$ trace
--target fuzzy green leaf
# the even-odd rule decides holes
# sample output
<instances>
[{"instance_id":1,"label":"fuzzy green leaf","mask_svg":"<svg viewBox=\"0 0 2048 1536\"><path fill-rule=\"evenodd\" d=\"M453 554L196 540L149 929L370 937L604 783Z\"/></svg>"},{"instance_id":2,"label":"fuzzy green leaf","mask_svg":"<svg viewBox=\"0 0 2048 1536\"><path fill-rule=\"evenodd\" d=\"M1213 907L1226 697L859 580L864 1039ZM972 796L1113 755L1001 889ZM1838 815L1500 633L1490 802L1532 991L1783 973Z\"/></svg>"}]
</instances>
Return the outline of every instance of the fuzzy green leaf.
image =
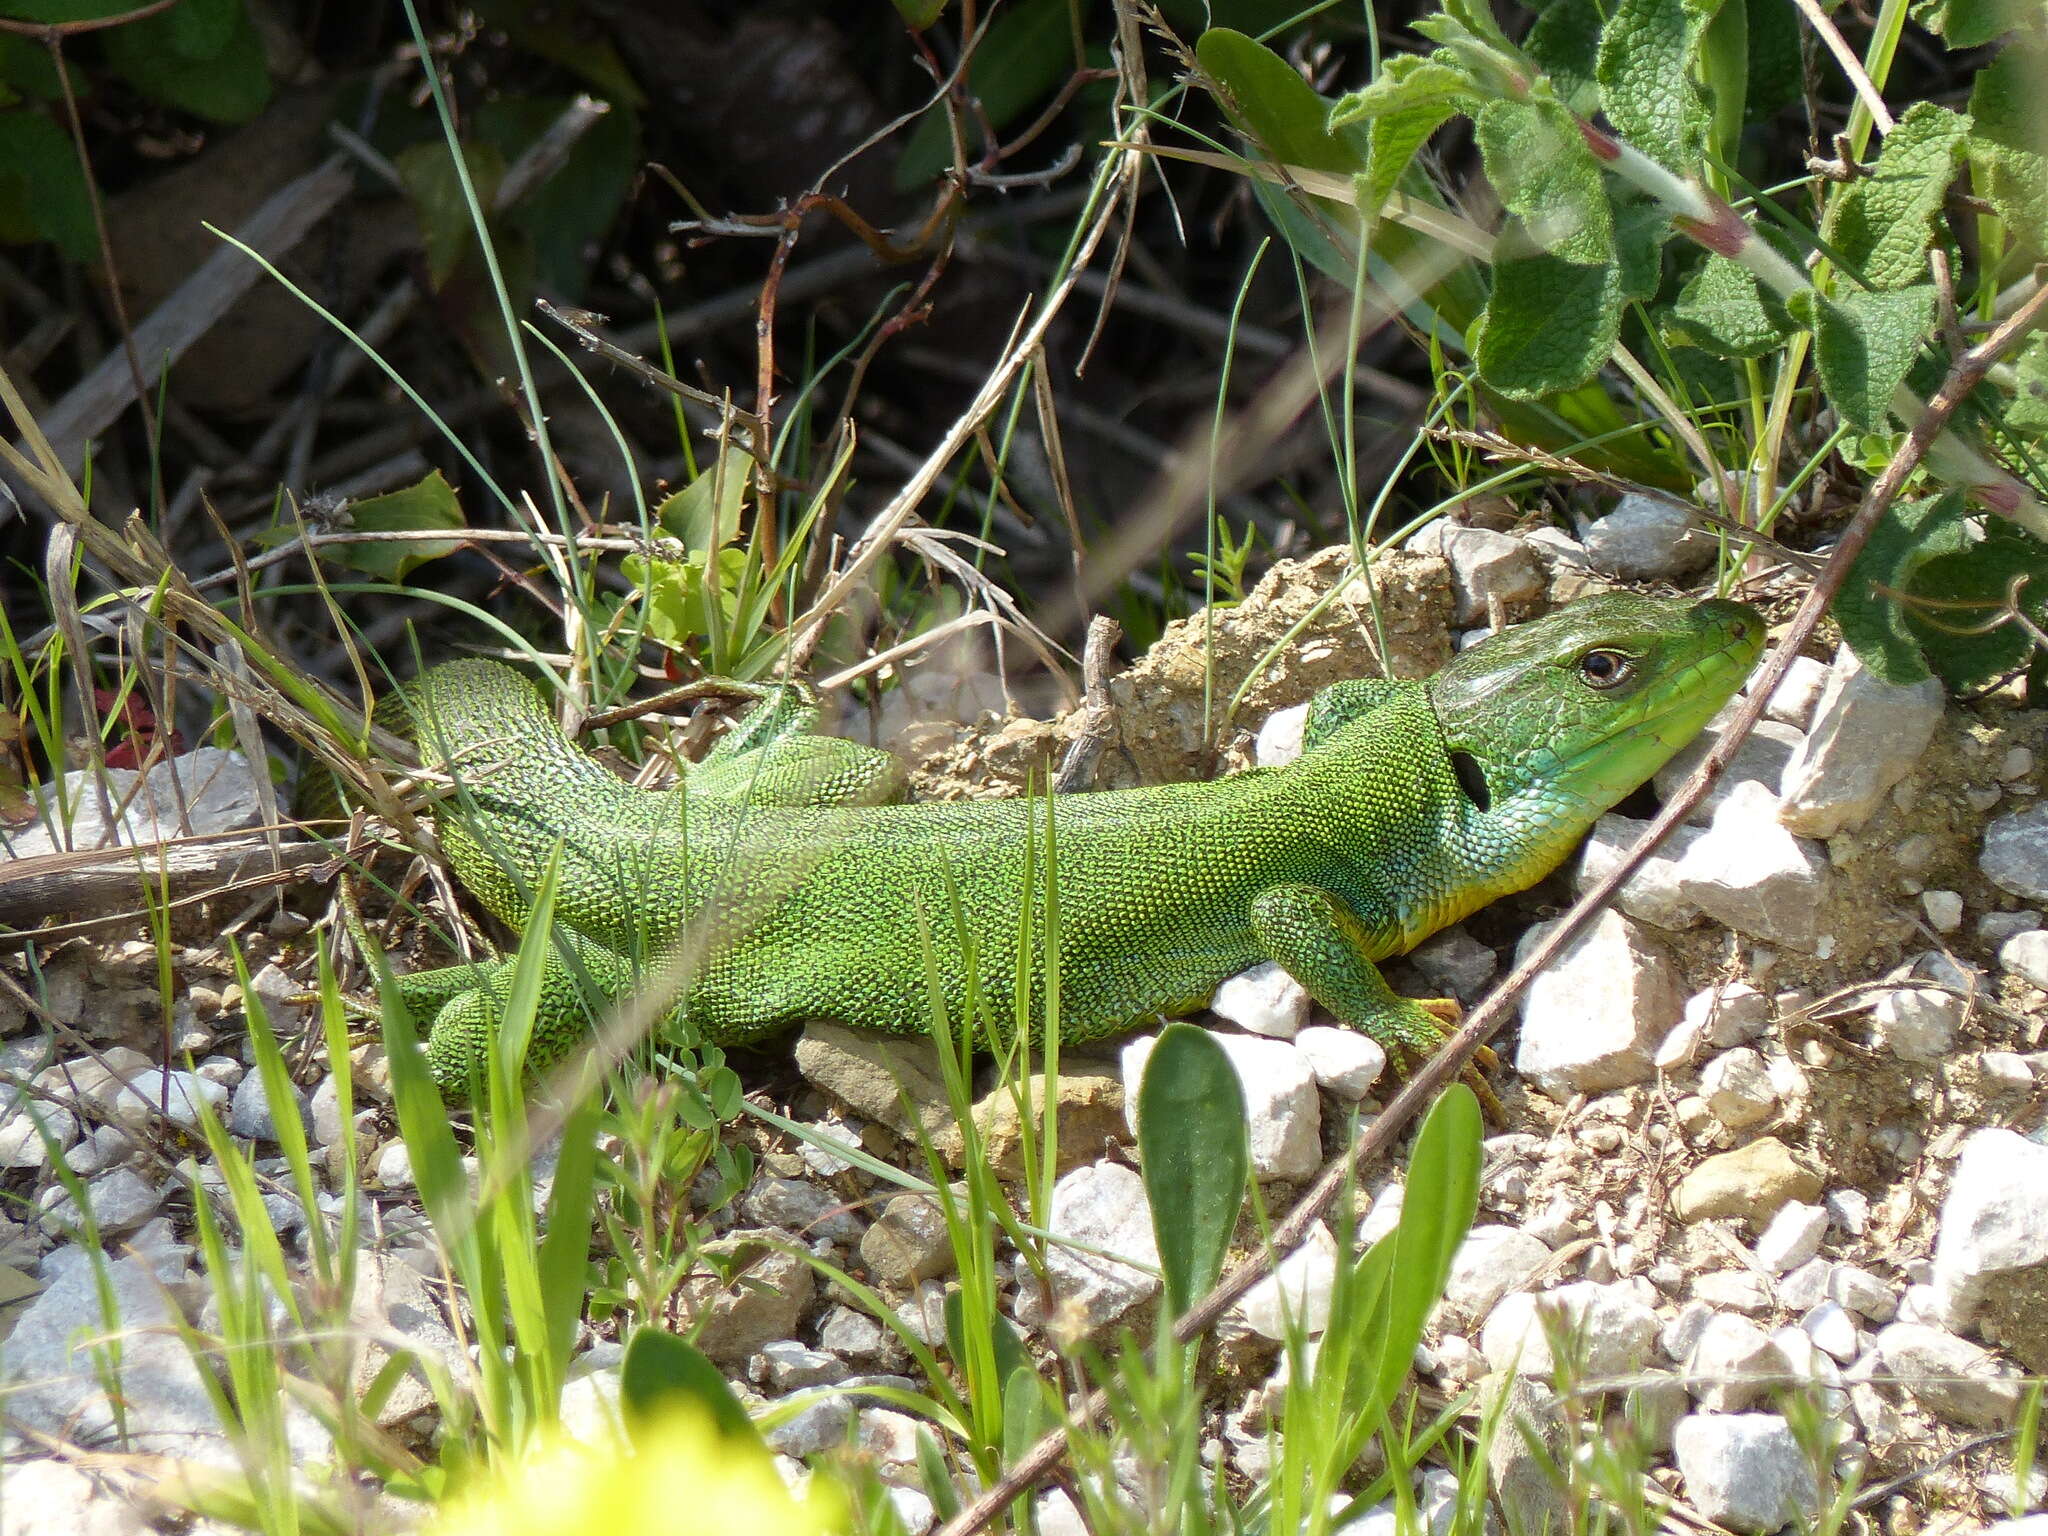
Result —
<instances>
[{"instance_id":1,"label":"fuzzy green leaf","mask_svg":"<svg viewBox=\"0 0 2048 1536\"><path fill-rule=\"evenodd\" d=\"M1373 118L1409 112L1421 107L1441 108L1445 116L1458 111L1470 111L1479 98L1472 76L1446 50L1440 49L1429 55L1397 55L1386 60L1377 76L1365 87L1341 97L1330 110L1328 126L1333 130Z\"/></svg>"},{"instance_id":2,"label":"fuzzy green leaf","mask_svg":"<svg viewBox=\"0 0 2048 1536\"><path fill-rule=\"evenodd\" d=\"M692 554L705 554L715 545L723 548L736 540L753 462L745 452L728 444L723 454L686 486L666 497L656 508L655 517L666 532L681 540Z\"/></svg>"},{"instance_id":3,"label":"fuzzy green leaf","mask_svg":"<svg viewBox=\"0 0 2048 1536\"><path fill-rule=\"evenodd\" d=\"M1709 117L1708 105L1692 76L1705 30L1722 0L1619 0L1601 36L1597 73L1607 116L1617 130L1636 147L1678 174L1692 174L1701 159Z\"/></svg>"},{"instance_id":4,"label":"fuzzy green leaf","mask_svg":"<svg viewBox=\"0 0 2048 1536\"><path fill-rule=\"evenodd\" d=\"M1546 251L1575 265L1602 266L1615 259L1613 220L1601 169L1570 110L1555 102L1493 100L1482 105L1475 120L1476 135L1486 172L1507 209L1520 218Z\"/></svg>"},{"instance_id":5,"label":"fuzzy green leaf","mask_svg":"<svg viewBox=\"0 0 2048 1536\"><path fill-rule=\"evenodd\" d=\"M2008 237L2037 259L2048 252L2048 132L2043 129L2043 82L2048 80L2048 39L2034 34L2015 40L1977 73L1970 100L1970 115L1975 128L1967 141L1975 192L1990 202L2006 225Z\"/></svg>"},{"instance_id":6,"label":"fuzzy green leaf","mask_svg":"<svg viewBox=\"0 0 2048 1536\"><path fill-rule=\"evenodd\" d=\"M1673 232L1670 210L1656 199L1630 189L1618 189L1613 204L1616 253L1619 261L1621 290L1624 300L1647 301L1661 286L1662 252Z\"/></svg>"},{"instance_id":7,"label":"fuzzy green leaf","mask_svg":"<svg viewBox=\"0 0 2048 1536\"><path fill-rule=\"evenodd\" d=\"M1924 280L1935 220L1962 153L1970 119L1923 100L1910 106L1887 139L1870 173L1848 184L1835 196L1822 232L1842 260L1876 289L1898 289Z\"/></svg>"},{"instance_id":8,"label":"fuzzy green leaf","mask_svg":"<svg viewBox=\"0 0 2048 1536\"><path fill-rule=\"evenodd\" d=\"M1898 599L1885 593L1905 591L1915 566L1933 556L1958 550L1964 542L1961 493L1951 492L1939 497L1895 503L1878 522L1830 608L1846 641L1866 668L1886 681L1908 686L1930 675L1919 645L1905 628Z\"/></svg>"},{"instance_id":9,"label":"fuzzy green leaf","mask_svg":"<svg viewBox=\"0 0 2048 1536\"><path fill-rule=\"evenodd\" d=\"M2048 336L2036 335L2011 360L2015 389L2013 398L2002 414L2003 424L2009 431L2030 439L2048 438Z\"/></svg>"},{"instance_id":10,"label":"fuzzy green leaf","mask_svg":"<svg viewBox=\"0 0 2048 1536\"><path fill-rule=\"evenodd\" d=\"M1919 644L1933 670L1952 692L1978 689L2041 658L2026 628L2008 616L2014 607L2037 630L2048 629L2048 547L2008 522L1993 521L1980 542L1926 559L1911 573L1911 600L1903 605L1904 628Z\"/></svg>"},{"instance_id":11,"label":"fuzzy green leaf","mask_svg":"<svg viewBox=\"0 0 2048 1536\"><path fill-rule=\"evenodd\" d=\"M1574 111L1590 117L1600 106L1597 66L1603 16L1597 0L1553 0L1532 25L1524 44L1524 52L1544 70L1557 96Z\"/></svg>"},{"instance_id":12,"label":"fuzzy green leaf","mask_svg":"<svg viewBox=\"0 0 2048 1536\"><path fill-rule=\"evenodd\" d=\"M1950 49L1974 48L1993 41L2004 33L2029 26L2040 28L2044 14L2039 0L1920 0L1912 6L1912 15L1921 25L1943 37Z\"/></svg>"},{"instance_id":13,"label":"fuzzy green leaf","mask_svg":"<svg viewBox=\"0 0 2048 1536\"><path fill-rule=\"evenodd\" d=\"M1470 35L1500 52L1510 55L1515 51L1493 13L1492 0L1442 0L1442 13L1465 29Z\"/></svg>"},{"instance_id":14,"label":"fuzzy green leaf","mask_svg":"<svg viewBox=\"0 0 2048 1536\"><path fill-rule=\"evenodd\" d=\"M1511 399L1533 399L1576 387L1590 377L1609 357L1619 333L1623 296L1619 266L1579 266L1541 252L1513 257L1497 255L1493 273L1493 289L1472 346L1483 381ZM1511 222L1501 241L1503 250L1512 247L1510 237L1519 227Z\"/></svg>"},{"instance_id":15,"label":"fuzzy green leaf","mask_svg":"<svg viewBox=\"0 0 2048 1536\"><path fill-rule=\"evenodd\" d=\"M453 488L437 469L413 485L392 492L350 503L347 509L352 528L361 532L411 532L466 529L466 520ZM448 555L461 546L461 538L396 542L324 545L320 554L331 562L391 581L400 581L419 564Z\"/></svg>"},{"instance_id":16,"label":"fuzzy green leaf","mask_svg":"<svg viewBox=\"0 0 2048 1536\"><path fill-rule=\"evenodd\" d=\"M1751 271L1734 261L1711 253L1682 289L1672 309L1672 318L1682 330L1682 339L1723 358L1758 358L1776 349L1794 329L1780 305L1768 300Z\"/></svg>"},{"instance_id":17,"label":"fuzzy green leaf","mask_svg":"<svg viewBox=\"0 0 2048 1536\"><path fill-rule=\"evenodd\" d=\"M1933 319L1935 294L1931 284L1890 291L1852 291L1816 303L1811 295L1796 296L1794 314L1811 322L1816 336L1815 355L1825 392L1844 420L1862 432L1879 432L1888 428L1891 397L1904 381Z\"/></svg>"},{"instance_id":18,"label":"fuzzy green leaf","mask_svg":"<svg viewBox=\"0 0 2048 1536\"><path fill-rule=\"evenodd\" d=\"M1237 1074L1224 1050L1207 1031L1186 1023L1167 1024L1147 1061L1139 1089L1138 1116L1141 1167L1151 1207L1168 1315L1176 1317L1214 1284L1220 1273L1245 1192L1249 1163L1244 1097Z\"/></svg>"}]
</instances>

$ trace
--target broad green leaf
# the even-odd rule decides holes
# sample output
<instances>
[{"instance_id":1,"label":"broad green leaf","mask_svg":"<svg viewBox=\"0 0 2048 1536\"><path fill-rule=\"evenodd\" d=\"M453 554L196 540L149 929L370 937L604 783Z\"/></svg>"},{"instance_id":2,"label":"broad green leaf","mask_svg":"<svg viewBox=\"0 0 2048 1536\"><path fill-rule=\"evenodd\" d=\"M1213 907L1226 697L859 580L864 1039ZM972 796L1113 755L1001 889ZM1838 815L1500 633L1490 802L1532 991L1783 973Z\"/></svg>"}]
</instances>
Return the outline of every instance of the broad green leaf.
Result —
<instances>
[{"instance_id":1,"label":"broad green leaf","mask_svg":"<svg viewBox=\"0 0 2048 1536\"><path fill-rule=\"evenodd\" d=\"M690 1342L653 1326L641 1326L628 1342L621 1366L620 1393L622 1413L629 1434L638 1436L646 1426L659 1423L665 1411L686 1404L703 1409L715 1427L726 1437L758 1446L764 1445L748 1413L716 1366Z\"/></svg>"},{"instance_id":2,"label":"broad green leaf","mask_svg":"<svg viewBox=\"0 0 2048 1536\"><path fill-rule=\"evenodd\" d=\"M1544 70L1557 96L1574 111L1589 117L1600 108L1597 64L1603 15L1597 0L1552 0L1533 23L1524 44L1524 52Z\"/></svg>"},{"instance_id":3,"label":"broad green leaf","mask_svg":"<svg viewBox=\"0 0 2048 1536\"><path fill-rule=\"evenodd\" d=\"M1710 253L1679 293L1671 312L1682 339L1724 358L1758 358L1776 349L1794 329L1782 306L1761 291L1754 275L1738 262Z\"/></svg>"},{"instance_id":4,"label":"broad green leaf","mask_svg":"<svg viewBox=\"0 0 2048 1536\"><path fill-rule=\"evenodd\" d=\"M1904 380L1933 321L1935 296L1931 283L1893 291L1848 291L1826 301L1805 293L1795 298L1793 314L1811 320L1816 337L1815 358L1826 394L1844 420L1863 432L1881 432L1888 426L1891 399Z\"/></svg>"},{"instance_id":5,"label":"broad green leaf","mask_svg":"<svg viewBox=\"0 0 2048 1536\"><path fill-rule=\"evenodd\" d=\"M1638 149L1680 175L1694 174L1701 160L1709 118L1709 107L1693 77L1705 29L1722 0L1618 0L1601 37L1597 73L1606 114L1618 132Z\"/></svg>"},{"instance_id":6,"label":"broad green leaf","mask_svg":"<svg viewBox=\"0 0 2048 1536\"><path fill-rule=\"evenodd\" d=\"M989 124L999 132L1019 117L1025 109L1052 92L1075 66L1069 0L1019 0L999 8L979 41L968 69L968 88ZM918 121L896 165L895 185L904 191L925 184L950 165L952 157L951 131L943 107L935 106ZM969 154L977 153L974 130L968 126Z\"/></svg>"},{"instance_id":7,"label":"broad green leaf","mask_svg":"<svg viewBox=\"0 0 2048 1536\"><path fill-rule=\"evenodd\" d=\"M1909 587L1914 600L1903 605L1904 628L1919 644L1929 664L1951 691L1963 692L1987 686L2004 675L2042 660L2024 625L2001 617L2012 603L2037 630L2048 629L2048 547L2007 521L1993 520L1983 540L1950 553L1931 556L1914 570Z\"/></svg>"},{"instance_id":8,"label":"broad green leaf","mask_svg":"<svg viewBox=\"0 0 2048 1536\"><path fill-rule=\"evenodd\" d=\"M1753 124L1763 122L1782 109L1800 100L1804 85L1801 20L1791 0L1746 0L1748 23L1749 86L1747 97L1747 120Z\"/></svg>"},{"instance_id":9,"label":"broad green leaf","mask_svg":"<svg viewBox=\"0 0 2048 1536\"><path fill-rule=\"evenodd\" d=\"M2044 20L2040 0L1919 0L1911 7L1914 20L1942 37L1950 49L1974 48L1993 41L2008 31L2030 26L2038 29Z\"/></svg>"},{"instance_id":10,"label":"broad green leaf","mask_svg":"<svg viewBox=\"0 0 2048 1536\"><path fill-rule=\"evenodd\" d=\"M1379 1360L1378 1395L1388 1403L1411 1367L1428 1316L1441 1297L1456 1253L1467 1235L1476 1212L1482 1157L1483 1120L1476 1097L1464 1084L1452 1084L1432 1107L1417 1135L1410 1161L1385 1298L1386 1328Z\"/></svg>"},{"instance_id":11,"label":"broad green leaf","mask_svg":"<svg viewBox=\"0 0 2048 1536\"><path fill-rule=\"evenodd\" d=\"M1420 107L1441 108L1446 116L1453 112L1472 110L1481 96L1470 75L1447 50L1440 49L1429 55L1399 55L1386 59L1377 77L1365 87L1341 97L1329 111L1328 125L1332 130L1374 118L1409 112Z\"/></svg>"},{"instance_id":12,"label":"broad green leaf","mask_svg":"<svg viewBox=\"0 0 2048 1536\"><path fill-rule=\"evenodd\" d=\"M1332 132L1330 108L1291 65L1262 43L1228 28L1210 28L1197 42L1197 57L1203 69L1222 86L1241 130L1274 162L1338 174L1349 174L1360 168L1358 149Z\"/></svg>"},{"instance_id":13,"label":"broad green leaf","mask_svg":"<svg viewBox=\"0 0 2048 1536\"><path fill-rule=\"evenodd\" d=\"M1954 177L1971 121L1947 109L1924 101L1912 104L1886 139L1871 172L1851 182L1836 194L1823 227L1823 236L1848 267L1876 289L1898 289L1922 281L1927 274L1927 253L1946 189Z\"/></svg>"},{"instance_id":14,"label":"broad green leaf","mask_svg":"<svg viewBox=\"0 0 2048 1536\"><path fill-rule=\"evenodd\" d=\"M720 616L729 622L737 611L734 592L746 569L746 556L742 550L727 545L718 552L718 580L706 583L707 556L695 553L683 562L662 561L630 554L621 559L621 572L648 596L647 634L659 643L678 650L710 635L712 622L711 603L717 603Z\"/></svg>"},{"instance_id":15,"label":"broad green leaf","mask_svg":"<svg viewBox=\"0 0 2048 1536\"><path fill-rule=\"evenodd\" d=\"M194 62L215 59L229 46L233 33L244 21L244 0L183 0L165 13L171 48L180 57Z\"/></svg>"},{"instance_id":16,"label":"broad green leaf","mask_svg":"<svg viewBox=\"0 0 2048 1536\"><path fill-rule=\"evenodd\" d=\"M553 1352L556 1371L564 1369L570 1358L585 1303L591 1253L591 1233L597 1144L600 1128L600 1098L587 1091L565 1122L548 1203L546 1229L535 1264L546 1315L547 1347Z\"/></svg>"},{"instance_id":17,"label":"broad green leaf","mask_svg":"<svg viewBox=\"0 0 2048 1536\"><path fill-rule=\"evenodd\" d=\"M1443 13L1465 29L1469 34L1503 54L1511 56L1516 52L1494 16L1493 0L1442 0Z\"/></svg>"},{"instance_id":18,"label":"broad green leaf","mask_svg":"<svg viewBox=\"0 0 2048 1536\"><path fill-rule=\"evenodd\" d=\"M455 165L444 140L436 138L409 147L396 157L395 164L419 222L426 250L430 280L437 290L446 284L470 246L474 232L470 212ZM505 168L504 157L495 147L481 142L463 145L464 159L481 207L491 208Z\"/></svg>"},{"instance_id":19,"label":"broad green leaf","mask_svg":"<svg viewBox=\"0 0 2048 1536\"><path fill-rule=\"evenodd\" d=\"M244 122L254 117L269 102L271 90L261 43L242 0L189 0L173 8L103 32L108 61L117 73L154 100L218 122ZM193 19L181 15L196 4L202 8Z\"/></svg>"},{"instance_id":20,"label":"broad green leaf","mask_svg":"<svg viewBox=\"0 0 2048 1536\"><path fill-rule=\"evenodd\" d=\"M0 241L22 243L47 238L74 261L89 262L97 255L97 237L89 198L74 147L65 133L43 113L26 107L0 112Z\"/></svg>"},{"instance_id":21,"label":"broad green leaf","mask_svg":"<svg viewBox=\"0 0 2048 1536\"><path fill-rule=\"evenodd\" d=\"M728 445L718 459L687 485L665 498L656 509L656 519L667 533L678 538L692 554L707 554L711 548L728 546L736 539L753 460L741 450Z\"/></svg>"},{"instance_id":22,"label":"broad green leaf","mask_svg":"<svg viewBox=\"0 0 2048 1536\"><path fill-rule=\"evenodd\" d=\"M2027 34L2007 46L1977 74L1968 107L1974 127L1968 141L1974 191L1993 205L2012 239L2036 260L2048 251L2048 100L2044 100L2043 82L2048 82L2048 38Z\"/></svg>"},{"instance_id":23,"label":"broad green leaf","mask_svg":"<svg viewBox=\"0 0 2048 1536\"><path fill-rule=\"evenodd\" d=\"M1399 188L1414 157L1435 131L1454 113L1445 106L1422 106L1369 119L1364 125L1369 144L1366 171L1353 180L1360 205L1376 211L1383 205L1388 194Z\"/></svg>"},{"instance_id":24,"label":"broad green leaf","mask_svg":"<svg viewBox=\"0 0 2048 1536\"><path fill-rule=\"evenodd\" d=\"M934 24L945 10L948 0L892 0L899 14L907 26L916 31L922 31Z\"/></svg>"},{"instance_id":25,"label":"broad green leaf","mask_svg":"<svg viewBox=\"0 0 2048 1536\"><path fill-rule=\"evenodd\" d=\"M1249 1162L1246 1113L1241 1083L1224 1050L1206 1030L1184 1023L1171 1023L1163 1030L1148 1060L1138 1092L1138 1128L1141 1168L1151 1208L1168 1315L1177 1317L1214 1284L1219 1276L1245 1193Z\"/></svg>"},{"instance_id":26,"label":"broad green leaf","mask_svg":"<svg viewBox=\"0 0 2048 1536\"><path fill-rule=\"evenodd\" d=\"M1475 119L1476 136L1486 172L1507 209L1519 217L1544 250L1564 261L1583 266L1605 266L1615 255L1613 220L1601 170L1571 111L1555 102L1493 100L1482 105Z\"/></svg>"},{"instance_id":27,"label":"broad green leaf","mask_svg":"<svg viewBox=\"0 0 2048 1536\"><path fill-rule=\"evenodd\" d=\"M636 108L646 105L646 98L603 27L591 25L592 18L577 5L561 5L554 0L478 0L474 8L492 27L502 30L522 50L548 60L576 74L614 104Z\"/></svg>"},{"instance_id":28,"label":"broad green leaf","mask_svg":"<svg viewBox=\"0 0 2048 1536\"><path fill-rule=\"evenodd\" d=\"M1886 511L1858 556L1830 609L1845 640L1866 668L1887 682L1907 685L1923 680L1929 672L1918 642L1905 627L1896 593L1908 590L1916 566L1932 557L1959 550L1964 544L1963 497L1956 491L1938 497L1898 502Z\"/></svg>"},{"instance_id":29,"label":"broad green leaf","mask_svg":"<svg viewBox=\"0 0 2048 1536\"><path fill-rule=\"evenodd\" d=\"M1575 387L1584 382L1607 360L1618 337L1623 300L1619 265L1581 266L1541 252L1518 256L1497 256L1493 271L1493 289L1473 343L1473 354L1485 383L1512 399L1533 399ZM1501 244L1508 248L1512 223Z\"/></svg>"},{"instance_id":30,"label":"broad green leaf","mask_svg":"<svg viewBox=\"0 0 2048 1536\"><path fill-rule=\"evenodd\" d=\"M583 292L592 255L623 204L641 162L638 115L630 106L615 105L579 138L559 170L528 192L503 217L504 228L524 234L532 243L536 273L541 285L575 297ZM506 164L512 163L557 120L569 101L566 97L509 95L484 103L475 114L476 135L496 148Z\"/></svg>"},{"instance_id":31,"label":"broad green leaf","mask_svg":"<svg viewBox=\"0 0 2048 1536\"><path fill-rule=\"evenodd\" d=\"M410 487L348 504L348 515L355 530L363 532L414 532L438 529L465 530L467 521L452 487L437 469ZM402 542L323 545L320 553L328 561L392 581L400 581L419 564L448 555L461 547L461 538Z\"/></svg>"},{"instance_id":32,"label":"broad green leaf","mask_svg":"<svg viewBox=\"0 0 2048 1536\"><path fill-rule=\"evenodd\" d=\"M1004 1376L1003 1403L1003 1450L1006 1465L1021 1460L1032 1444L1051 1424L1051 1417L1047 1410L1044 1384L1035 1371L1027 1363L1013 1369Z\"/></svg>"}]
</instances>

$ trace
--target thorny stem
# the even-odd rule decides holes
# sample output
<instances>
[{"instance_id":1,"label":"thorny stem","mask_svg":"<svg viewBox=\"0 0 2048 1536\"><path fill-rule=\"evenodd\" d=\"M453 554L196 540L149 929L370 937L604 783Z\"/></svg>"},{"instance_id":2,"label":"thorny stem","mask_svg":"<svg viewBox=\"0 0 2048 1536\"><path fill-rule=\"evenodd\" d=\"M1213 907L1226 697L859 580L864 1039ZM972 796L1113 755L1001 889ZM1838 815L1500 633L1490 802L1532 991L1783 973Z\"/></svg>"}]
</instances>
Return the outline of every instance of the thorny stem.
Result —
<instances>
[{"instance_id":1,"label":"thorny stem","mask_svg":"<svg viewBox=\"0 0 2048 1536\"><path fill-rule=\"evenodd\" d=\"M1759 722L1771 696L1805 646L1873 531L1960 402L2033 323L2048 300L2044 288L1978 346L1956 359L1903 445L1872 486L1732 721L1699 766L1635 843L1564 915L1540 944L1493 989L1440 1051L1427 1060L1360 1137L1349 1153L1333 1162L1274 1231L1271 1243L1233 1271L1177 1321L1170 1340L1175 1347L1193 1341L1302 1243L1348 1182L1384 1155L1407 1126L1465 1068L1506 1018L1511 1005L1536 976L1556 958L1674 828L1698 805ZM1046 1432L997 1482L938 1530L937 1536L970 1536L988 1526L1010 1503L1053 1469L1065 1451L1069 1429L1098 1418L1108 1407L1108 1394L1099 1388L1074 1410L1072 1424Z\"/></svg>"}]
</instances>

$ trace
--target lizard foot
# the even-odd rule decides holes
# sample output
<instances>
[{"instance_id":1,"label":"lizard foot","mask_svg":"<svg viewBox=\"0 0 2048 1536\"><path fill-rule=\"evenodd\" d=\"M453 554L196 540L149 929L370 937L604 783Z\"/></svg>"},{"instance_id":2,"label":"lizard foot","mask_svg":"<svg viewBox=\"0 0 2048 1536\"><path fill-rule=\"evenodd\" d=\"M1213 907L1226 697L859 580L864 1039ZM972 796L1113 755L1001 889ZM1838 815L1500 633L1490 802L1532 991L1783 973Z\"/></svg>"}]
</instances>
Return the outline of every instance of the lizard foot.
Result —
<instances>
[{"instance_id":1,"label":"lizard foot","mask_svg":"<svg viewBox=\"0 0 2048 1536\"><path fill-rule=\"evenodd\" d=\"M1489 1125L1502 1126L1508 1124L1505 1109L1485 1075L1498 1070L1499 1058L1491 1048L1481 1045L1459 1077L1473 1092ZM1463 1020L1463 1009L1456 1000L1447 997L1412 1000L1438 1027L1444 1037L1454 1032ZM1431 1053L1404 1042L1395 1059L1397 1070L1405 1077L1412 1074Z\"/></svg>"}]
</instances>

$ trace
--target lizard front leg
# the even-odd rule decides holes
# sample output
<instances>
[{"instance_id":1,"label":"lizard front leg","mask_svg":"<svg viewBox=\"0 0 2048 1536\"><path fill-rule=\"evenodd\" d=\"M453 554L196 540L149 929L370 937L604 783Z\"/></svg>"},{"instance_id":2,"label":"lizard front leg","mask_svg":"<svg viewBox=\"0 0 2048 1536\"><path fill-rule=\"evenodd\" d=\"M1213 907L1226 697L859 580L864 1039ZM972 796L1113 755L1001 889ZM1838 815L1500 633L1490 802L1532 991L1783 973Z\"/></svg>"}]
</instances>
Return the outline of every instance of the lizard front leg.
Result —
<instances>
[{"instance_id":1,"label":"lizard front leg","mask_svg":"<svg viewBox=\"0 0 2048 1536\"><path fill-rule=\"evenodd\" d=\"M399 994L418 1020L431 1020L425 1048L430 1072L445 1098L456 1103L468 1098L472 1084L481 1081L492 1040L498 1037L517 962L509 960L452 966L398 977ZM608 1006L632 993L637 970L625 957L570 930L558 927L549 942L526 1060L529 1074L543 1072L566 1057L579 1042L592 1038Z\"/></svg>"},{"instance_id":2,"label":"lizard front leg","mask_svg":"<svg viewBox=\"0 0 2048 1536\"><path fill-rule=\"evenodd\" d=\"M1429 1007L1400 995L1387 982L1372 957L1390 952L1389 933L1376 929L1335 893L1313 884L1287 884L1267 888L1253 900L1249 916L1253 932L1266 954L1305 987L1311 996L1343 1022L1366 1033L1383 1046L1398 1070L1406 1074L1442 1047L1445 1039L1445 1025ZM1468 1067L1463 1078L1475 1091L1488 1115L1497 1122L1505 1118L1498 1100L1476 1067ZM1482 1058L1492 1065L1491 1052Z\"/></svg>"}]
</instances>

